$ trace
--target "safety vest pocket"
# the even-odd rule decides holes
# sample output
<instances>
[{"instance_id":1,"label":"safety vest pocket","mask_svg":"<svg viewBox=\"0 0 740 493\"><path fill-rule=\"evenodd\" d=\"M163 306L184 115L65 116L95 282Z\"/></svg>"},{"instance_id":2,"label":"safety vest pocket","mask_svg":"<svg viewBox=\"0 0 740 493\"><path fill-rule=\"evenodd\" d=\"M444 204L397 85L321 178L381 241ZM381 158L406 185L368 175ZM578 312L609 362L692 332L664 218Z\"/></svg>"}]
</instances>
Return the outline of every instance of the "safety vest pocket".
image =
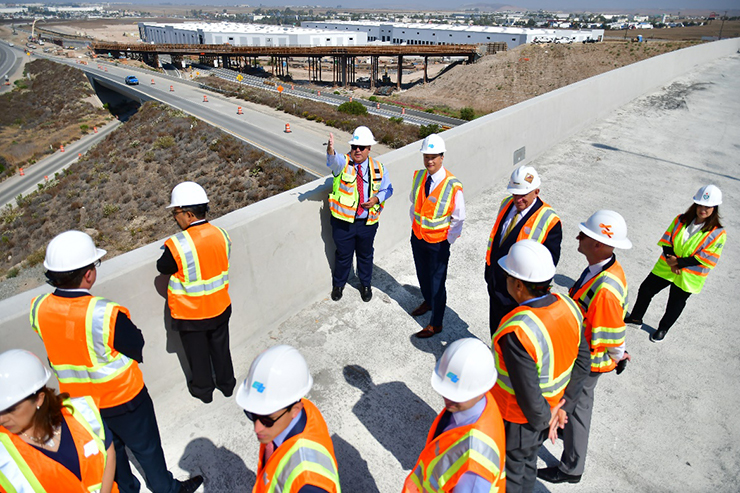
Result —
<instances>
[{"instance_id":1,"label":"safety vest pocket","mask_svg":"<svg viewBox=\"0 0 740 493\"><path fill-rule=\"evenodd\" d=\"M357 174L349 173L345 171L345 172L342 173L341 177L341 181L345 182L346 183L355 183L357 178Z\"/></svg>"},{"instance_id":2,"label":"safety vest pocket","mask_svg":"<svg viewBox=\"0 0 740 493\"><path fill-rule=\"evenodd\" d=\"M338 195L337 199L340 204L346 206L352 206L356 205L356 201L354 197L355 196L349 196L342 194L336 194Z\"/></svg>"}]
</instances>

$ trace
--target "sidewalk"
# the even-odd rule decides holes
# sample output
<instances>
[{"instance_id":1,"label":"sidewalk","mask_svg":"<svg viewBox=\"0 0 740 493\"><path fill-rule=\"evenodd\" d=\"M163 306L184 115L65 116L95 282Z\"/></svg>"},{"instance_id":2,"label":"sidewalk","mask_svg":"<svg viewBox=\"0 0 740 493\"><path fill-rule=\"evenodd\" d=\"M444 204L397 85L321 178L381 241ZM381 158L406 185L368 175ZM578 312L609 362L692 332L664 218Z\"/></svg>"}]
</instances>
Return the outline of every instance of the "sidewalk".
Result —
<instances>
[{"instance_id":1,"label":"sidewalk","mask_svg":"<svg viewBox=\"0 0 740 493\"><path fill-rule=\"evenodd\" d=\"M576 248L577 224L601 207L619 211L626 219L634 248L617 254L626 272L633 304L639 286L660 254L656 242L674 217L688 207L697 188L714 182L723 192L722 219L730 237L718 266L710 275L703 292L689 299L685 312L662 343L650 343L647 332L629 325L626 342L633 359L624 374L602 376L597 389L589 453L584 478L578 485L537 484L536 492L651 491L736 491L740 466L740 427L734 418L740 402L737 391L740 374L740 345L731 322L740 318L740 311L733 297L740 245L733 239L740 228L738 156L740 145L740 54L701 67L695 75L676 80L671 86L626 105L612 117L552 149L549 155L532 163L542 176L541 197L559 212L565 229L555 291L564 293L587 264ZM425 316L415 320L406 313L421 302L409 244L403 244L387 258L376 258L374 297L370 303L360 301L357 278L352 278L341 302L332 302L328 296L277 327L269 327L248 347L232 347L237 378L244 379L253 358L268 346L283 343L297 347L307 359L316 383L309 396L323 412L334 439L343 491L351 493L397 492L422 449L430 423L444 405L429 383L435 361L448 343L462 337L488 338L488 298L482 274L486 244L506 183L491 183L487 197L469 202L463 235L452 248L448 280L448 306L442 334L422 341L411 336L427 323ZM208 407L188 396L184 381L155 400L164 447L175 476L200 473L207 477L204 492L246 491L255 480L258 446L251 425L233 400L217 395ZM645 318L647 325L657 326L668 292L658 294ZM541 448L540 467L557 464L562 448L559 443ZM407 197L394 196L386 206L408 208ZM250 320L232 320L231 332L239 331ZM464 163L445 162L452 172Z\"/></svg>"}]
</instances>

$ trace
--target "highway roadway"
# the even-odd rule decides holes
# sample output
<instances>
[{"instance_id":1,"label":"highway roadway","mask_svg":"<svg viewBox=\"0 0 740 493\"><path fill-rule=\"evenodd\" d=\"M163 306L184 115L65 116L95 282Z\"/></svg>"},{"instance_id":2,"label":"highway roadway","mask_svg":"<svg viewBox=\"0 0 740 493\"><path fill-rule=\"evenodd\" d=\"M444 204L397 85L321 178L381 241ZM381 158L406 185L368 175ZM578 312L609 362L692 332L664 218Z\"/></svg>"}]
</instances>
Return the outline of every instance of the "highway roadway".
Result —
<instances>
[{"instance_id":1,"label":"highway roadway","mask_svg":"<svg viewBox=\"0 0 740 493\"><path fill-rule=\"evenodd\" d=\"M143 99L153 99L178 109L241 139L297 168L302 169L314 176L319 177L327 175L326 158L324 147L328 131L319 132L309 126L297 125L296 118L278 111L265 113L249 109L245 103L200 89L196 83L165 76L160 73L141 70L133 70L129 67L120 67L110 63L90 61L88 65L80 64L78 60L47 57L52 60L70 65L80 69L109 85L124 85L124 78L128 75L136 75L140 82L139 86L127 86L128 90L138 93ZM286 122L291 122L292 132L287 134L284 130ZM238 105L242 105L243 114L237 114ZM206 95L209 102L203 101Z\"/></svg>"},{"instance_id":2,"label":"highway roadway","mask_svg":"<svg viewBox=\"0 0 740 493\"><path fill-rule=\"evenodd\" d=\"M60 172L78 160L80 153L84 153L91 147L105 138L121 124L116 120L98 129L98 133L92 132L66 147L64 152L57 151L53 154L28 167L23 168L24 176L17 174L3 181L0 185L0 207L5 207L6 204L15 204L15 199L19 194L26 195L36 190L38 184L46 182L45 175L51 180L55 173Z\"/></svg>"},{"instance_id":3,"label":"highway roadway","mask_svg":"<svg viewBox=\"0 0 740 493\"><path fill-rule=\"evenodd\" d=\"M5 86L6 77L10 78L21 58L23 56L20 50L9 46L7 41L3 40L0 43L0 93L11 89L12 86Z\"/></svg>"}]
</instances>

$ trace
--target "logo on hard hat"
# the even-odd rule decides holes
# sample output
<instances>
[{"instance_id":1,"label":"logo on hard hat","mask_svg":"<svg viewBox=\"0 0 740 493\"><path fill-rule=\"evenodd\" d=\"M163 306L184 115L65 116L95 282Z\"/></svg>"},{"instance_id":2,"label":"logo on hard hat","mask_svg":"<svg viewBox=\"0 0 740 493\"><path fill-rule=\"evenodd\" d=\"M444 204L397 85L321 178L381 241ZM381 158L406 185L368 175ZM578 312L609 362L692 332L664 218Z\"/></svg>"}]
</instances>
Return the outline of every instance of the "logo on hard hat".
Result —
<instances>
[{"instance_id":1,"label":"logo on hard hat","mask_svg":"<svg viewBox=\"0 0 740 493\"><path fill-rule=\"evenodd\" d=\"M598 226L602 228L601 232L602 234L607 236L611 239L614 233L610 230L612 226L601 223L601 224Z\"/></svg>"},{"instance_id":2,"label":"logo on hard hat","mask_svg":"<svg viewBox=\"0 0 740 493\"><path fill-rule=\"evenodd\" d=\"M451 372L448 372L446 376L454 383L456 383L459 381L459 377L455 374Z\"/></svg>"},{"instance_id":3,"label":"logo on hard hat","mask_svg":"<svg viewBox=\"0 0 740 493\"><path fill-rule=\"evenodd\" d=\"M432 149L434 148L434 144L428 144L428 148Z\"/></svg>"},{"instance_id":4,"label":"logo on hard hat","mask_svg":"<svg viewBox=\"0 0 740 493\"><path fill-rule=\"evenodd\" d=\"M705 200L709 199L710 195L708 192L705 192L703 196L704 201Z\"/></svg>"},{"instance_id":5,"label":"logo on hard hat","mask_svg":"<svg viewBox=\"0 0 740 493\"><path fill-rule=\"evenodd\" d=\"M358 135L354 135L353 138L355 140L359 140L359 136Z\"/></svg>"},{"instance_id":6,"label":"logo on hard hat","mask_svg":"<svg viewBox=\"0 0 740 493\"><path fill-rule=\"evenodd\" d=\"M266 387L261 383L257 381L255 381L252 386L254 388L260 393L263 393Z\"/></svg>"},{"instance_id":7,"label":"logo on hard hat","mask_svg":"<svg viewBox=\"0 0 740 493\"><path fill-rule=\"evenodd\" d=\"M533 182L534 178L534 176L533 175L528 173L525 177L524 180L529 183L531 184Z\"/></svg>"}]
</instances>

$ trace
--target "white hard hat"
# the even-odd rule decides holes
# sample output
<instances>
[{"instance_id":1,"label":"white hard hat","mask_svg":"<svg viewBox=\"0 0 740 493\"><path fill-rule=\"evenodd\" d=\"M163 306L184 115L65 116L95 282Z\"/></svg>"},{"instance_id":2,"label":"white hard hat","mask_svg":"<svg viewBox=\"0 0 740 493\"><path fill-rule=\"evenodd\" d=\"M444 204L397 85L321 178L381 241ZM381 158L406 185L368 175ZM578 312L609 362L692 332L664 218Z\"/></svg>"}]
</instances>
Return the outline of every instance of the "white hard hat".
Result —
<instances>
[{"instance_id":1,"label":"white hard hat","mask_svg":"<svg viewBox=\"0 0 740 493\"><path fill-rule=\"evenodd\" d=\"M33 353L20 349L12 349L0 354L0 413L33 394L44 386L49 380L51 373Z\"/></svg>"},{"instance_id":2,"label":"white hard hat","mask_svg":"<svg viewBox=\"0 0 740 493\"><path fill-rule=\"evenodd\" d=\"M174 187L171 194L171 204L166 208L183 207L205 204L209 202L209 200L205 191L200 185L194 182L186 181L188 182L183 182Z\"/></svg>"},{"instance_id":3,"label":"white hard hat","mask_svg":"<svg viewBox=\"0 0 740 493\"><path fill-rule=\"evenodd\" d=\"M709 207L714 207L720 205L722 202L722 193L720 189L714 185L710 184L700 188L694 196L693 200L696 204Z\"/></svg>"},{"instance_id":4,"label":"white hard hat","mask_svg":"<svg viewBox=\"0 0 740 493\"><path fill-rule=\"evenodd\" d=\"M493 387L497 379L494 357L490 349L483 342L476 338L465 338L457 340L449 345L436 365L431 377L431 384L434 390L444 397L454 402L464 402L486 393Z\"/></svg>"},{"instance_id":5,"label":"white hard hat","mask_svg":"<svg viewBox=\"0 0 740 493\"><path fill-rule=\"evenodd\" d=\"M374 138L373 134L369 128L365 126L358 126L354 131L352 139L348 144L355 145L360 145L364 146L373 145L377 143Z\"/></svg>"},{"instance_id":6,"label":"white hard hat","mask_svg":"<svg viewBox=\"0 0 740 493\"><path fill-rule=\"evenodd\" d=\"M45 259L43 264L46 269L53 272L69 272L89 265L100 259L106 254L105 250L97 248L89 235L81 231L71 230L62 233L53 238L47 247L46 252Z\"/></svg>"},{"instance_id":7,"label":"white hard hat","mask_svg":"<svg viewBox=\"0 0 740 493\"><path fill-rule=\"evenodd\" d=\"M541 184L541 181L537 172L533 166L521 166L512 172L509 183L507 187L507 192L517 195L524 195L539 188Z\"/></svg>"},{"instance_id":8,"label":"white hard hat","mask_svg":"<svg viewBox=\"0 0 740 493\"><path fill-rule=\"evenodd\" d=\"M446 148L444 140L437 134L431 134L423 140L421 145L420 152L424 154L441 154L446 152Z\"/></svg>"},{"instance_id":9,"label":"white hard hat","mask_svg":"<svg viewBox=\"0 0 740 493\"><path fill-rule=\"evenodd\" d=\"M628 249L632 248L632 243L627 237L627 228L626 223L621 215L615 211L607 210L600 210L591 215L586 222L579 224L580 230L589 237L606 245L622 249Z\"/></svg>"},{"instance_id":10,"label":"white hard hat","mask_svg":"<svg viewBox=\"0 0 740 493\"><path fill-rule=\"evenodd\" d=\"M543 244L531 239L524 239L513 244L507 254L498 260L498 264L506 273L515 278L523 281L535 283L544 283L549 281L555 277L556 270L551 253Z\"/></svg>"},{"instance_id":11,"label":"white hard hat","mask_svg":"<svg viewBox=\"0 0 740 493\"><path fill-rule=\"evenodd\" d=\"M256 357L251 366L247 377L238 388L236 395L237 404L251 413L259 415L269 415L298 401L308 393L313 383L306 361L297 349L287 345L278 345L264 351Z\"/></svg>"}]
</instances>

